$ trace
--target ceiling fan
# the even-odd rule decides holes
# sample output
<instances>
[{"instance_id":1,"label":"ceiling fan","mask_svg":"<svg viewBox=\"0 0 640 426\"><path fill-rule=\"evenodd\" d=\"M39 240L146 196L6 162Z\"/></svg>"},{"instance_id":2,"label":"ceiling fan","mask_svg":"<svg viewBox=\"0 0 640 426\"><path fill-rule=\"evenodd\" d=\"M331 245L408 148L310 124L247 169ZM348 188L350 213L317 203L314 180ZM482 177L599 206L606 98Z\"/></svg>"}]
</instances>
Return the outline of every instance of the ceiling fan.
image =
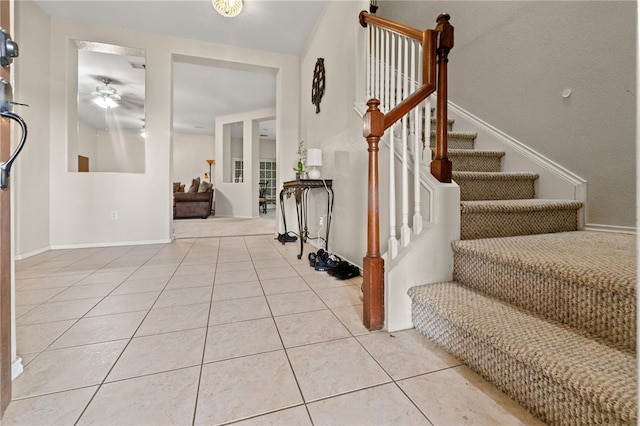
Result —
<instances>
[{"instance_id":1,"label":"ceiling fan","mask_svg":"<svg viewBox=\"0 0 640 426\"><path fill-rule=\"evenodd\" d=\"M120 105L118 101L121 101L121 96L117 94L117 90L108 85L112 83L111 79L103 77L101 80L104 84L101 86L97 86L96 91L92 93L92 102L98 106L105 109L114 108Z\"/></svg>"}]
</instances>

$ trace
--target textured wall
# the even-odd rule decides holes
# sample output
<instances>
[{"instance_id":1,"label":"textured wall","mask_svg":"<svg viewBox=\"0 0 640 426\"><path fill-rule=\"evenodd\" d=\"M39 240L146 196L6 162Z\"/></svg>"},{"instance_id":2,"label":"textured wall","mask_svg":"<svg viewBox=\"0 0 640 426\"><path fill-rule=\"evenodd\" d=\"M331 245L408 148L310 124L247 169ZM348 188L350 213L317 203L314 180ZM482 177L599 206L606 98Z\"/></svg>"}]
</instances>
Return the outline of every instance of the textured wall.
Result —
<instances>
[{"instance_id":1,"label":"textured wall","mask_svg":"<svg viewBox=\"0 0 640 426\"><path fill-rule=\"evenodd\" d=\"M588 181L587 224L635 227L635 180L636 42L637 20L636 2L594 1L487 2L483 1L427 2L381 0L378 15L422 29L434 27L437 14L448 11L455 29L455 46L450 55L449 70L450 81L449 96L451 101ZM567 88L573 90L570 98L563 98L560 93Z\"/></svg>"}]
</instances>

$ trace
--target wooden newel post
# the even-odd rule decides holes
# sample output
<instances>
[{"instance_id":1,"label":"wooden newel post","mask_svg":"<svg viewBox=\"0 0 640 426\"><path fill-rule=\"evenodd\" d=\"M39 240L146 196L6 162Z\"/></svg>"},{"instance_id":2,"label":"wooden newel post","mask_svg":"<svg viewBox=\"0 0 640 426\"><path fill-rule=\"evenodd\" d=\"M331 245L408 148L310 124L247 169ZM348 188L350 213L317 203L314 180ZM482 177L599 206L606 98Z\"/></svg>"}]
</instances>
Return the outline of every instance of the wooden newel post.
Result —
<instances>
[{"instance_id":1,"label":"wooden newel post","mask_svg":"<svg viewBox=\"0 0 640 426\"><path fill-rule=\"evenodd\" d=\"M370 330L381 330L384 325L384 261L380 255L379 233L378 160L379 142L384 133L384 115L379 109L379 99L370 99L367 103L368 109L364 117L363 130L363 135L366 139L368 144L368 208L367 253L363 260L363 325Z\"/></svg>"},{"instance_id":2,"label":"wooden newel post","mask_svg":"<svg viewBox=\"0 0 640 426\"><path fill-rule=\"evenodd\" d=\"M441 182L451 183L452 165L447 155L447 73L448 54L454 44L454 28L449 24L450 16L447 14L440 14L437 19L437 25L435 30L439 32L439 37L437 49L437 64L438 70L437 93L436 120L436 150L435 157L431 163L431 174Z\"/></svg>"}]
</instances>

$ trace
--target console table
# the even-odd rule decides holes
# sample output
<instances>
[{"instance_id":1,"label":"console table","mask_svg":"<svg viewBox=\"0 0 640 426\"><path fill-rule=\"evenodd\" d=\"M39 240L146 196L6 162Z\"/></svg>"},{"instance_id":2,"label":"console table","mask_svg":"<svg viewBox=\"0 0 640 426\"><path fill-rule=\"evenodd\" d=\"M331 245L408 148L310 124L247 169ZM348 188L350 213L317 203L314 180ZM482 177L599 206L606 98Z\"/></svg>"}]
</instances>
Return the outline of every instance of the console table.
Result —
<instances>
[{"instance_id":1,"label":"console table","mask_svg":"<svg viewBox=\"0 0 640 426\"><path fill-rule=\"evenodd\" d=\"M327 193L327 209L325 239L325 250L329 252L329 236L333 205L333 192L331 179L296 179L298 180L288 181L283 183L283 188L280 192L280 203L282 216L286 235L287 229L284 205L284 198L285 194L289 198L293 195L295 199L298 224L300 235L300 252L297 258L301 259L303 253L304 245L308 238L307 215L308 194L311 189L324 189Z\"/></svg>"}]
</instances>

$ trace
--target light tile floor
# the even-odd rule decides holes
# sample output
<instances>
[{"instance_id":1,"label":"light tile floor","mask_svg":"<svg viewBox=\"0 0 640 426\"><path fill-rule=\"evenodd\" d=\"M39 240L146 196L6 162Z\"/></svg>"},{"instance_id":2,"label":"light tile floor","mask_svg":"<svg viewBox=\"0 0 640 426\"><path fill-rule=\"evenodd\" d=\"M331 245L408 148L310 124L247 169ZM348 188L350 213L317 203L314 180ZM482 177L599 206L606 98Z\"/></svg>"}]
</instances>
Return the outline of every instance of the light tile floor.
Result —
<instances>
[{"instance_id":1,"label":"light tile floor","mask_svg":"<svg viewBox=\"0 0 640 426\"><path fill-rule=\"evenodd\" d=\"M251 425L382 425L535 424L539 423L514 402L414 331L369 333L361 324L360 278L342 281L310 268L307 259L297 260L298 244L281 244L269 236L179 239L169 244L51 251L17 262L17 347L26 369L14 382L14 398L1 425L95 424L116 425L173 425L237 423Z\"/></svg>"}]
</instances>

